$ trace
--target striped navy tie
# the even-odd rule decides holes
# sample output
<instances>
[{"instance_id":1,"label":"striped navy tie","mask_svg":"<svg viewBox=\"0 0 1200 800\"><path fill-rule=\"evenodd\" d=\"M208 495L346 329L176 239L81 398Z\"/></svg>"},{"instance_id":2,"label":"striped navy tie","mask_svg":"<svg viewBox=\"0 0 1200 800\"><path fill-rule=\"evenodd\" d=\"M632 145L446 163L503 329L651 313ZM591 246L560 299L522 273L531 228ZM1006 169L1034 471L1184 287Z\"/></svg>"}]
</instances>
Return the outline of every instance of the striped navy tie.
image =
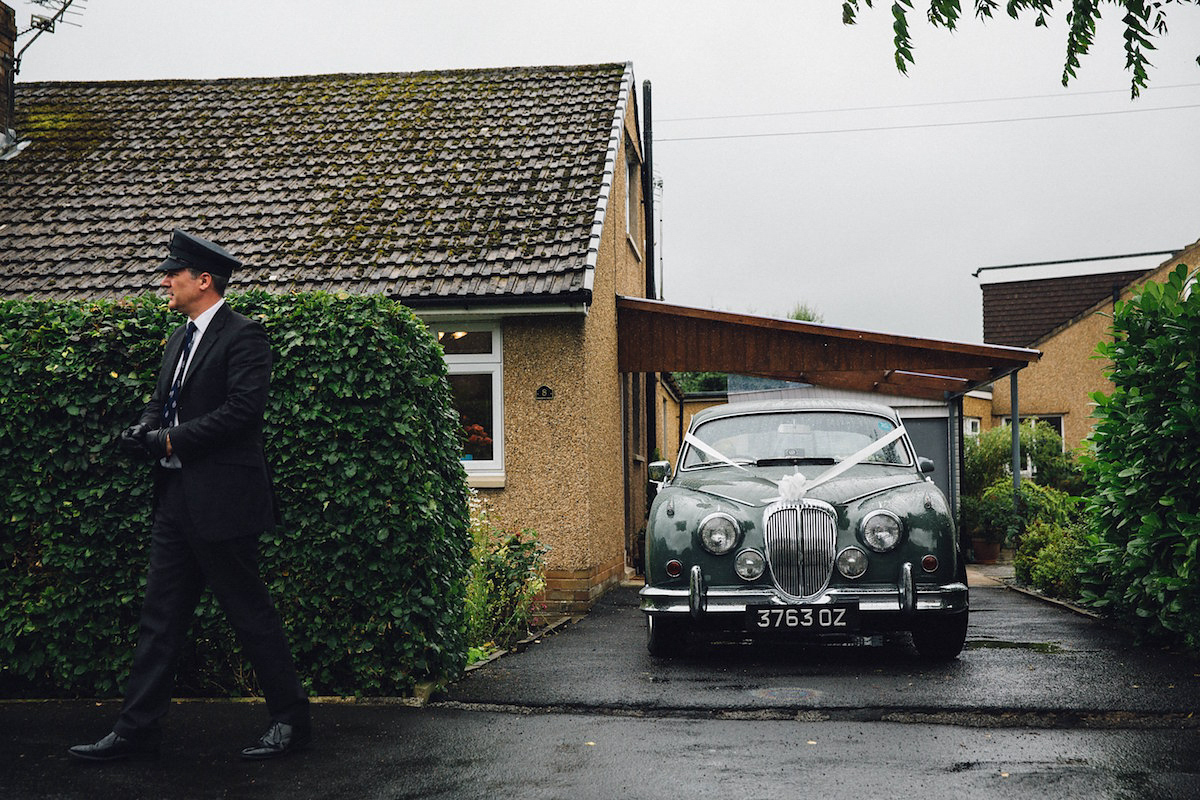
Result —
<instances>
[{"instance_id":1,"label":"striped navy tie","mask_svg":"<svg viewBox=\"0 0 1200 800\"><path fill-rule=\"evenodd\" d=\"M178 368L166 402L163 408L163 427L169 427L175 424L178 407L178 398L183 378L192 346L194 335L197 329L195 323L189 321L187 326Z\"/></svg>"}]
</instances>

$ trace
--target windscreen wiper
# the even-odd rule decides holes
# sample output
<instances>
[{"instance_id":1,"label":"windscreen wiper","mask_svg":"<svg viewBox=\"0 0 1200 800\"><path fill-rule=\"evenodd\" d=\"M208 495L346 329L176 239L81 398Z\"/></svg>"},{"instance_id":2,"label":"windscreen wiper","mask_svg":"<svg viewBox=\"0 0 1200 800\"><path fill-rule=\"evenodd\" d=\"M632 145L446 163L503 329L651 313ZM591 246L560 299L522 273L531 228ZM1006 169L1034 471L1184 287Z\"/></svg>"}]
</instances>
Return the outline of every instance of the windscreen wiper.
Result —
<instances>
[{"instance_id":1,"label":"windscreen wiper","mask_svg":"<svg viewBox=\"0 0 1200 800\"><path fill-rule=\"evenodd\" d=\"M838 462L832 457L811 457L787 456L759 459L754 464L759 467L776 466L801 465L832 465Z\"/></svg>"}]
</instances>

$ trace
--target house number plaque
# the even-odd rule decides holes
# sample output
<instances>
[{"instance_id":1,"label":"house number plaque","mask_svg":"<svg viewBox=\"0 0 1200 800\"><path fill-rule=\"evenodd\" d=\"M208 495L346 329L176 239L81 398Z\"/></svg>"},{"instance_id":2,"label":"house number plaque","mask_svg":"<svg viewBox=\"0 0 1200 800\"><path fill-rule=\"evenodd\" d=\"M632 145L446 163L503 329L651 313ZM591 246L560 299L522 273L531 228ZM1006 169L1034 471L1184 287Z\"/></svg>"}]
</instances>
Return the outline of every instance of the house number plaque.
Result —
<instances>
[{"instance_id":1,"label":"house number plaque","mask_svg":"<svg viewBox=\"0 0 1200 800\"><path fill-rule=\"evenodd\" d=\"M555 394L553 389L545 385L542 385L536 391L536 399L541 400L550 400L554 398Z\"/></svg>"}]
</instances>

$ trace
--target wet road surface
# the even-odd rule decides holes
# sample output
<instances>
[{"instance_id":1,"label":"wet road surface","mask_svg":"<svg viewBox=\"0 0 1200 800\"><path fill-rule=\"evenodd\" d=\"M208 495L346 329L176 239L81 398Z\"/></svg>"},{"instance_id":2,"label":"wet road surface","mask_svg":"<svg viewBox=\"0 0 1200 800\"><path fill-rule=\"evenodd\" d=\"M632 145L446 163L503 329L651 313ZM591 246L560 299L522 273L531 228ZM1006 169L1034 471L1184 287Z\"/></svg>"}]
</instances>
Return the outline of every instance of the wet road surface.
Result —
<instances>
[{"instance_id":1,"label":"wet road surface","mask_svg":"<svg viewBox=\"0 0 1200 800\"><path fill-rule=\"evenodd\" d=\"M0 702L0 798L615 798L683 793L694 798L951 796L976 798L1069 797L1146 799L1200 798L1200 661L1181 655L1135 646L1126 634L1082 616L975 578L968 648L957 662L941 665L923 663L903 636L864 648L722 643L694 647L683 659L653 660L644 649L644 628L633 588L612 592L589 614L526 648L476 670L421 709L388 702L319 702L314 709L317 740L311 752L276 763L245 764L235 754L261 731L265 717L260 703L181 702L171 711L161 760L98 766L72 763L65 746L105 734L117 710L116 702Z\"/></svg>"}]
</instances>

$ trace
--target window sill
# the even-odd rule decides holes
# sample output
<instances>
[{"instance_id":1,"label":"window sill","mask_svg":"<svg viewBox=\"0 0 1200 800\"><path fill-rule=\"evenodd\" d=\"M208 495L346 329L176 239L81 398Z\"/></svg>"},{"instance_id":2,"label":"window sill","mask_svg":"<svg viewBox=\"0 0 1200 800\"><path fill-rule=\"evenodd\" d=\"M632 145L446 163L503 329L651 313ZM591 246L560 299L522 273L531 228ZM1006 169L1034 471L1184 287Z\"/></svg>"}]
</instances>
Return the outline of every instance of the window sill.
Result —
<instances>
[{"instance_id":1,"label":"window sill","mask_svg":"<svg viewBox=\"0 0 1200 800\"><path fill-rule=\"evenodd\" d=\"M467 478L467 485L471 488L475 488L494 489L505 488L505 476L503 473L497 474L474 474L468 473Z\"/></svg>"}]
</instances>

